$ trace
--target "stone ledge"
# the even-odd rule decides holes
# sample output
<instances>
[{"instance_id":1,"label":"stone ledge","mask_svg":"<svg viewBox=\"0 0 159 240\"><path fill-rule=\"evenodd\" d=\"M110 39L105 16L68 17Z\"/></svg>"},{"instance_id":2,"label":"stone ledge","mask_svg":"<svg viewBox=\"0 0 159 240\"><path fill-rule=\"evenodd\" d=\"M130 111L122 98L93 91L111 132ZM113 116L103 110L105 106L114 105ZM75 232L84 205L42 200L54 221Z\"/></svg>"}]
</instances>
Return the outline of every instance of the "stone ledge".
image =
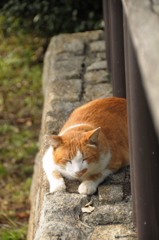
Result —
<instances>
[{"instance_id":1,"label":"stone ledge","mask_svg":"<svg viewBox=\"0 0 159 240\"><path fill-rule=\"evenodd\" d=\"M133 240L137 238L136 233L135 233L131 230L128 229L125 225L121 224L116 224L118 225L109 225L105 227L106 226L100 226L95 228L93 233L90 238L90 240L113 240L118 239L129 240Z\"/></svg>"},{"instance_id":2,"label":"stone ledge","mask_svg":"<svg viewBox=\"0 0 159 240\"><path fill-rule=\"evenodd\" d=\"M31 190L31 210L28 233L28 240L70 240L105 239L110 240L118 238L130 240L136 238L132 225L132 216L129 180L129 169L125 168L107 179L99 186L97 193L91 196L83 196L77 193L79 182L75 181L66 180L67 191L53 194L48 194L49 188L48 182L42 168L42 158L46 148L44 134L57 134L72 110L86 102L99 97L107 97L112 96L112 88L107 70L104 39L103 36L103 31L90 31L90 32L70 34L63 34L52 38L45 56L43 75L44 104L40 143L40 150L37 155L34 170L33 182ZM93 207L93 212L87 213L82 213L82 209L90 200Z\"/></svg>"}]
</instances>

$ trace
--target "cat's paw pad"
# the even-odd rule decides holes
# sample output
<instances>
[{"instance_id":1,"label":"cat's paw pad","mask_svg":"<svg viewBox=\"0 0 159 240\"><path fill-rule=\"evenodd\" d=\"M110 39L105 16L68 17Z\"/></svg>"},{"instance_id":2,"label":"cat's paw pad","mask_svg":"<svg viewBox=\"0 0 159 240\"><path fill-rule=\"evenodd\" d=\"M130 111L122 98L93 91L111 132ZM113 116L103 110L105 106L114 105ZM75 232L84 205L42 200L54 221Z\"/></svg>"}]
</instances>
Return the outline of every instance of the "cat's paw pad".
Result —
<instances>
[{"instance_id":1,"label":"cat's paw pad","mask_svg":"<svg viewBox=\"0 0 159 240\"><path fill-rule=\"evenodd\" d=\"M56 192L59 191L65 191L66 190L66 186L64 182L63 181L59 181L58 183L57 181L55 185L54 183L51 187L50 185L50 193Z\"/></svg>"},{"instance_id":2,"label":"cat's paw pad","mask_svg":"<svg viewBox=\"0 0 159 240\"><path fill-rule=\"evenodd\" d=\"M91 181L86 181L82 183L81 183L78 189L78 191L80 194L84 194L91 195L96 192L96 188L97 190L95 183Z\"/></svg>"}]
</instances>

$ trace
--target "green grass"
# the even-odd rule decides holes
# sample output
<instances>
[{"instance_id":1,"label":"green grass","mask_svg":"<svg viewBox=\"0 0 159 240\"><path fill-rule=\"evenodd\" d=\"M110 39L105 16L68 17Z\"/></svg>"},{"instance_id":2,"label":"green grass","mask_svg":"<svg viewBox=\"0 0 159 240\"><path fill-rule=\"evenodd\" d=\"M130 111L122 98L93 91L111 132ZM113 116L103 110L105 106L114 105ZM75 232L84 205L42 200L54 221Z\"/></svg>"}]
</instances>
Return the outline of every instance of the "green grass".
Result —
<instances>
[{"instance_id":1,"label":"green grass","mask_svg":"<svg viewBox=\"0 0 159 240\"><path fill-rule=\"evenodd\" d=\"M3 240L22 240L26 239L26 236L27 226L25 225L23 226L22 227L18 229L19 228L14 228L8 229L10 230L5 229L0 232L0 239Z\"/></svg>"},{"instance_id":2,"label":"green grass","mask_svg":"<svg viewBox=\"0 0 159 240\"><path fill-rule=\"evenodd\" d=\"M0 186L1 190L0 195L1 200L0 219L1 228L0 231L0 239L5 240L13 240L26 239L27 224L28 220L30 206L29 199L29 192L31 184L31 179L33 171L34 158L38 150L38 137L40 132L41 118L43 102L41 82L43 53L46 40L30 35L22 35L21 31L16 33L16 37L13 33L10 37L4 37L0 31L0 83L1 87L0 96L0 149L1 153L0 158ZM4 19L0 19L0 25L3 20Z\"/></svg>"}]
</instances>

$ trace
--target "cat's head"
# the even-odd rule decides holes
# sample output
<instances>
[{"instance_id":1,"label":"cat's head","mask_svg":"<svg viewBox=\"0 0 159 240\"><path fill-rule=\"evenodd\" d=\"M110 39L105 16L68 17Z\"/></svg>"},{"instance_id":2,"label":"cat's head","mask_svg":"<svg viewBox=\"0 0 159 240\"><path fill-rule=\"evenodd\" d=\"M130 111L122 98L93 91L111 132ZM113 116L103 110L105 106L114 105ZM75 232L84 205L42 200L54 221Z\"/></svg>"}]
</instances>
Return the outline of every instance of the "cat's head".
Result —
<instances>
[{"instance_id":1,"label":"cat's head","mask_svg":"<svg viewBox=\"0 0 159 240\"><path fill-rule=\"evenodd\" d=\"M50 145L51 145L53 149L54 163L60 167L68 173L71 177L76 178L81 178L96 165L99 160L98 138L100 128L99 128L86 132L78 132L76 131L65 134L61 136L48 136L48 141Z\"/></svg>"}]
</instances>

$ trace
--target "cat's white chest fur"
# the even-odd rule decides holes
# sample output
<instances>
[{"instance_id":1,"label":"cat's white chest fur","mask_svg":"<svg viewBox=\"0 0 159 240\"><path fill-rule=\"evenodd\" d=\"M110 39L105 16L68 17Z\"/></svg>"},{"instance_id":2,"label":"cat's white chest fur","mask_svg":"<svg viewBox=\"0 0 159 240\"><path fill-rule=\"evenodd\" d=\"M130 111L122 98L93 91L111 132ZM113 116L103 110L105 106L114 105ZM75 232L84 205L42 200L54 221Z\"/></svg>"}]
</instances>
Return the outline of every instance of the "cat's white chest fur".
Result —
<instances>
[{"instance_id":1,"label":"cat's white chest fur","mask_svg":"<svg viewBox=\"0 0 159 240\"><path fill-rule=\"evenodd\" d=\"M53 148L50 146L45 153L43 157L43 167L46 173L51 171L55 170L55 166L53 158Z\"/></svg>"},{"instance_id":2,"label":"cat's white chest fur","mask_svg":"<svg viewBox=\"0 0 159 240\"><path fill-rule=\"evenodd\" d=\"M63 190L66 188L65 185L63 178L58 178L54 177L53 173L54 171L58 171L63 176L67 178L72 180L75 179L82 180L87 179L87 177L93 174L96 174L101 173L101 177L99 178L95 181L84 181L84 182L80 184L78 191L83 194L93 194L95 191L99 183L103 181L105 177L106 177L111 173L113 173L109 170L105 169L107 164L109 163L111 156L110 152L107 153L107 156L103 155L100 156L100 161L97 163L92 163L88 164L87 161L83 161L83 157L81 152L78 150L71 162L67 162L65 166L61 166L54 163L53 150L54 149L50 146L46 152L43 158L43 167L47 176L48 180L50 184L50 192L59 191L59 190ZM79 172L82 172L83 170L87 172L81 176L75 175Z\"/></svg>"}]
</instances>

